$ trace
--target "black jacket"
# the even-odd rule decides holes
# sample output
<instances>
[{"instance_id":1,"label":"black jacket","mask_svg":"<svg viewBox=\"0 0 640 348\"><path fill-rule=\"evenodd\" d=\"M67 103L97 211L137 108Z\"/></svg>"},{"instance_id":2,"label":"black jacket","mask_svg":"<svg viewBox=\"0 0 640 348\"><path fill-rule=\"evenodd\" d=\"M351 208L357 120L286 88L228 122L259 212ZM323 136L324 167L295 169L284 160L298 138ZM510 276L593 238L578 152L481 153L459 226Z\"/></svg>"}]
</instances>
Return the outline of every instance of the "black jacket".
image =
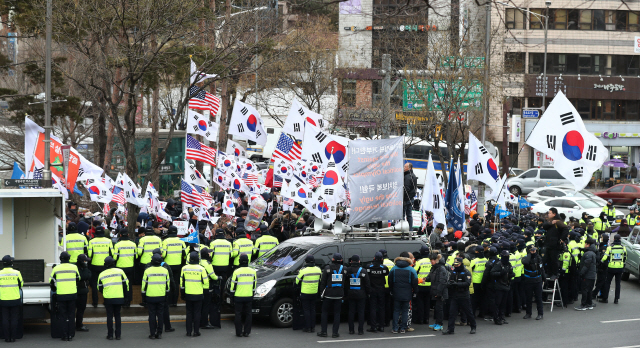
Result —
<instances>
[{"instance_id":1,"label":"black jacket","mask_svg":"<svg viewBox=\"0 0 640 348\"><path fill-rule=\"evenodd\" d=\"M418 278L416 270L411 265L411 260L403 257L399 257L395 259L395 267L393 267L389 274L389 288L391 289L394 299L400 301L410 301L412 298L414 293L417 293L418 287Z\"/></svg>"},{"instance_id":2,"label":"black jacket","mask_svg":"<svg viewBox=\"0 0 640 348\"><path fill-rule=\"evenodd\" d=\"M469 298L470 294L469 289L472 279L471 274L467 269L463 267L461 272L459 272L454 268L451 272L449 278L448 286L449 298Z\"/></svg>"},{"instance_id":3,"label":"black jacket","mask_svg":"<svg viewBox=\"0 0 640 348\"><path fill-rule=\"evenodd\" d=\"M80 280L77 284L77 291L78 295L81 295L88 294L90 281L91 279L92 273L89 267L82 267L81 264L80 260L76 265L77 265L80 276Z\"/></svg>"},{"instance_id":4,"label":"black jacket","mask_svg":"<svg viewBox=\"0 0 640 348\"><path fill-rule=\"evenodd\" d=\"M368 274L367 270L358 263L352 263L350 267L347 268L347 281L345 282L348 290L347 293L347 299L365 299L370 292L370 277L366 275ZM355 284L352 285L352 279L360 279L359 285ZM358 271L361 273L358 276Z\"/></svg>"},{"instance_id":5,"label":"black jacket","mask_svg":"<svg viewBox=\"0 0 640 348\"><path fill-rule=\"evenodd\" d=\"M341 261L333 262L324 268L320 286L320 290L323 298L336 299L342 299L345 293L344 290L346 282L348 282L347 267L343 266ZM342 275L335 278L343 278L339 281L332 281L332 275ZM341 266L342 270L340 271Z\"/></svg>"},{"instance_id":6,"label":"black jacket","mask_svg":"<svg viewBox=\"0 0 640 348\"><path fill-rule=\"evenodd\" d=\"M579 274L581 278L588 279L596 279L596 273L597 275L596 267L597 263L596 258L596 249L595 245L590 245L586 250L582 257L580 269Z\"/></svg>"},{"instance_id":7,"label":"black jacket","mask_svg":"<svg viewBox=\"0 0 640 348\"><path fill-rule=\"evenodd\" d=\"M538 253L532 254L528 252L526 256L522 260L523 267L524 271L522 278L522 283L537 283L542 282L542 280L546 278L542 259Z\"/></svg>"},{"instance_id":8,"label":"black jacket","mask_svg":"<svg viewBox=\"0 0 640 348\"><path fill-rule=\"evenodd\" d=\"M494 284L494 289L497 290L508 291L510 288L510 284L511 278L515 276L512 265L509 262L506 266L500 261L496 261L491 269L491 278Z\"/></svg>"},{"instance_id":9,"label":"black jacket","mask_svg":"<svg viewBox=\"0 0 640 348\"><path fill-rule=\"evenodd\" d=\"M548 221L543 224L543 228L546 230L545 237L545 241L544 245L547 250L561 250L559 240L566 240L569 233L568 227L561 221L554 224Z\"/></svg>"},{"instance_id":10,"label":"black jacket","mask_svg":"<svg viewBox=\"0 0 640 348\"><path fill-rule=\"evenodd\" d=\"M499 259L498 260L495 256L491 258L488 258L487 262L485 264L485 269L483 273L482 283L481 284L488 289L494 289L496 284L492 281L491 272L492 269L495 264L500 262Z\"/></svg>"},{"instance_id":11,"label":"black jacket","mask_svg":"<svg viewBox=\"0 0 640 348\"><path fill-rule=\"evenodd\" d=\"M448 297L448 286L449 270L446 268L444 258L443 258L433 266L429 275L427 276L426 281L431 283L431 288L430 293L432 297L441 297L438 299L446 300Z\"/></svg>"},{"instance_id":12,"label":"black jacket","mask_svg":"<svg viewBox=\"0 0 640 348\"><path fill-rule=\"evenodd\" d=\"M417 177L414 175L412 170L404 172L404 193L403 197L404 201L404 204L410 203L413 204L414 197L416 193L417 181Z\"/></svg>"},{"instance_id":13,"label":"black jacket","mask_svg":"<svg viewBox=\"0 0 640 348\"><path fill-rule=\"evenodd\" d=\"M367 267L366 270L369 275L369 279L370 285L372 291L384 291L386 283L386 277L389 273L389 270L387 266L379 262L375 261Z\"/></svg>"}]
</instances>

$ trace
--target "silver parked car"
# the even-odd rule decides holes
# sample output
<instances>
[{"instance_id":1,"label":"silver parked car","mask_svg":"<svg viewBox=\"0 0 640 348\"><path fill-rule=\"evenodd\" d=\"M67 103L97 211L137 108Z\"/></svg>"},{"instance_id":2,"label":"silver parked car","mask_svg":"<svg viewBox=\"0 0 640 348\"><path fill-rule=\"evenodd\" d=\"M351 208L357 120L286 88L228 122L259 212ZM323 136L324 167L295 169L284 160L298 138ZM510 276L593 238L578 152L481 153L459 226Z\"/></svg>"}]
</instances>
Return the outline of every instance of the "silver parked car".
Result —
<instances>
[{"instance_id":1,"label":"silver parked car","mask_svg":"<svg viewBox=\"0 0 640 348\"><path fill-rule=\"evenodd\" d=\"M510 192L515 196L519 196L529 193L535 189L546 186L569 185L572 184L554 169L544 168L532 168L515 177L508 178L507 183Z\"/></svg>"},{"instance_id":2,"label":"silver parked car","mask_svg":"<svg viewBox=\"0 0 640 348\"><path fill-rule=\"evenodd\" d=\"M633 275L640 280L640 226L636 226L632 231L628 237L622 237L622 244L627 250L627 259L625 265L625 270L622 276L622 280L629 280L629 275Z\"/></svg>"}]
</instances>

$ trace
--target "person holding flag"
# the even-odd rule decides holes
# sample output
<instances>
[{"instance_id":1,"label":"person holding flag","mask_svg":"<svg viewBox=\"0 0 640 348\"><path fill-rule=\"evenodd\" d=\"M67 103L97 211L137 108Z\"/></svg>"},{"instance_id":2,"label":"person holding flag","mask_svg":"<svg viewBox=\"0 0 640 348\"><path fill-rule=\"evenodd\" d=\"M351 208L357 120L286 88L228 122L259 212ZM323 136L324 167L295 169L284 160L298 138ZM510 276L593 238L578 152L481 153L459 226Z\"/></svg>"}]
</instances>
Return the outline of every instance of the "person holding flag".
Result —
<instances>
[{"instance_id":1,"label":"person holding flag","mask_svg":"<svg viewBox=\"0 0 640 348\"><path fill-rule=\"evenodd\" d=\"M413 167L412 163L408 162L404 164L404 173L403 208L403 217L406 217L406 219L409 224L409 231L413 231L413 220L412 216L414 196L415 196L417 187L417 178L413 172Z\"/></svg>"},{"instance_id":2,"label":"person holding flag","mask_svg":"<svg viewBox=\"0 0 640 348\"><path fill-rule=\"evenodd\" d=\"M462 183L458 183L458 175L454 166L453 157L450 162L449 175L449 179L446 194L445 206L447 210L446 221L447 219L447 225L452 227L456 230L462 230L464 227L464 203L460 198L459 193L458 195L459 190L463 190Z\"/></svg>"}]
</instances>

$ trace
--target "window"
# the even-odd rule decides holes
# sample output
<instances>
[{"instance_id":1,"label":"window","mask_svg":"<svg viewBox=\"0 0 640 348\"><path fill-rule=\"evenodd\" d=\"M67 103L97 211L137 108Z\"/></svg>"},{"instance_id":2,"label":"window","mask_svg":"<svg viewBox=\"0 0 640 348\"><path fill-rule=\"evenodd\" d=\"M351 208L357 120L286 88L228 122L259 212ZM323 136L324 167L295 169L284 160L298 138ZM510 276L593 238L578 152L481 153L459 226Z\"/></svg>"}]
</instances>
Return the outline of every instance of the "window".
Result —
<instances>
[{"instance_id":1,"label":"window","mask_svg":"<svg viewBox=\"0 0 640 348\"><path fill-rule=\"evenodd\" d=\"M615 119L615 105L613 101L611 100L604 100L606 101L602 101L602 119L605 120L611 120Z\"/></svg>"},{"instance_id":2,"label":"window","mask_svg":"<svg viewBox=\"0 0 640 348\"><path fill-rule=\"evenodd\" d=\"M581 10L580 13L580 18L579 29L582 30L591 30L592 28L592 10Z\"/></svg>"},{"instance_id":3,"label":"window","mask_svg":"<svg viewBox=\"0 0 640 348\"><path fill-rule=\"evenodd\" d=\"M634 32L638 32L640 28L639 25L639 17L637 12L629 12L628 15L628 26L627 30L630 31Z\"/></svg>"},{"instance_id":4,"label":"window","mask_svg":"<svg viewBox=\"0 0 640 348\"><path fill-rule=\"evenodd\" d=\"M273 128L268 128L266 130L268 135L269 134L273 134L275 133L275 129Z\"/></svg>"},{"instance_id":5,"label":"window","mask_svg":"<svg viewBox=\"0 0 640 348\"><path fill-rule=\"evenodd\" d=\"M578 99L576 103L576 108L583 120L587 120L590 119L591 109L591 100L582 99Z\"/></svg>"},{"instance_id":6,"label":"window","mask_svg":"<svg viewBox=\"0 0 640 348\"><path fill-rule=\"evenodd\" d=\"M604 10L593 10L593 18L594 30L605 30L605 21Z\"/></svg>"},{"instance_id":7,"label":"window","mask_svg":"<svg viewBox=\"0 0 640 348\"><path fill-rule=\"evenodd\" d=\"M566 72L567 64L566 60L567 56L568 55L562 54L559 54L552 56L553 65L552 68L554 73L564 73Z\"/></svg>"},{"instance_id":8,"label":"window","mask_svg":"<svg viewBox=\"0 0 640 348\"><path fill-rule=\"evenodd\" d=\"M615 26L616 30L621 30L623 31L627 29L627 17L628 12L626 11L617 11L616 14L616 22Z\"/></svg>"},{"instance_id":9,"label":"window","mask_svg":"<svg viewBox=\"0 0 640 348\"><path fill-rule=\"evenodd\" d=\"M624 185L618 185L611 188L606 192L611 193L617 193L622 192L623 186Z\"/></svg>"},{"instance_id":10,"label":"window","mask_svg":"<svg viewBox=\"0 0 640 348\"><path fill-rule=\"evenodd\" d=\"M533 178L537 178L538 174L538 169L534 169L527 171L520 175L522 176L518 177L522 179Z\"/></svg>"},{"instance_id":11,"label":"window","mask_svg":"<svg viewBox=\"0 0 640 348\"><path fill-rule=\"evenodd\" d=\"M605 10L604 12L605 26L605 30L609 30L608 31L617 29L616 28L616 11L612 10Z\"/></svg>"},{"instance_id":12,"label":"window","mask_svg":"<svg viewBox=\"0 0 640 348\"><path fill-rule=\"evenodd\" d=\"M567 10L557 9L553 10L552 11L550 21L552 20L554 25L549 28L556 29L566 29L567 27Z\"/></svg>"},{"instance_id":13,"label":"window","mask_svg":"<svg viewBox=\"0 0 640 348\"><path fill-rule=\"evenodd\" d=\"M568 22L567 23L567 29L570 30L577 30L578 28L580 14L580 10L568 10L567 13Z\"/></svg>"},{"instance_id":14,"label":"window","mask_svg":"<svg viewBox=\"0 0 640 348\"><path fill-rule=\"evenodd\" d=\"M555 170L541 170L540 178L543 179L565 179Z\"/></svg>"},{"instance_id":15,"label":"window","mask_svg":"<svg viewBox=\"0 0 640 348\"><path fill-rule=\"evenodd\" d=\"M565 196L565 193L561 191L555 190L546 190L550 192L551 197L561 197Z\"/></svg>"},{"instance_id":16,"label":"window","mask_svg":"<svg viewBox=\"0 0 640 348\"><path fill-rule=\"evenodd\" d=\"M591 200L579 200L581 201L577 201L582 208L587 209L596 208L600 208L600 206L598 203Z\"/></svg>"},{"instance_id":17,"label":"window","mask_svg":"<svg viewBox=\"0 0 640 348\"><path fill-rule=\"evenodd\" d=\"M632 193L637 193L638 191L634 186L630 185L625 185L623 192Z\"/></svg>"},{"instance_id":18,"label":"window","mask_svg":"<svg viewBox=\"0 0 640 348\"><path fill-rule=\"evenodd\" d=\"M307 254L308 250L302 247L292 246L281 246L272 249L268 252L253 262L255 264L274 269L287 269L294 265L297 261Z\"/></svg>"},{"instance_id":19,"label":"window","mask_svg":"<svg viewBox=\"0 0 640 348\"><path fill-rule=\"evenodd\" d=\"M525 54L527 53L521 52L506 52L504 57L504 61L505 71L508 73L525 73Z\"/></svg>"},{"instance_id":20,"label":"window","mask_svg":"<svg viewBox=\"0 0 640 348\"><path fill-rule=\"evenodd\" d=\"M532 74L537 74L541 73L543 69L544 55L542 54L535 53L531 53L529 56L529 65L530 63L529 69L529 73Z\"/></svg>"},{"instance_id":21,"label":"window","mask_svg":"<svg viewBox=\"0 0 640 348\"><path fill-rule=\"evenodd\" d=\"M356 80L344 79L342 81L342 104L347 107L356 107Z\"/></svg>"},{"instance_id":22,"label":"window","mask_svg":"<svg viewBox=\"0 0 640 348\"><path fill-rule=\"evenodd\" d=\"M506 21L506 25L507 29L525 29L525 17L524 13L520 10L516 9L506 9L506 13L505 15Z\"/></svg>"},{"instance_id":23,"label":"window","mask_svg":"<svg viewBox=\"0 0 640 348\"><path fill-rule=\"evenodd\" d=\"M578 58L578 73L583 74L587 74L591 73L592 62L592 58L591 55L579 55Z\"/></svg>"},{"instance_id":24,"label":"window","mask_svg":"<svg viewBox=\"0 0 640 348\"><path fill-rule=\"evenodd\" d=\"M337 246L329 246L322 248L315 252L314 251L315 265L321 268L325 265L330 263L332 258L333 254L338 252L338 250Z\"/></svg>"},{"instance_id":25,"label":"window","mask_svg":"<svg viewBox=\"0 0 640 348\"><path fill-rule=\"evenodd\" d=\"M553 207L562 207L562 201L564 200L556 199L554 200L550 200L546 202L545 203L546 206Z\"/></svg>"},{"instance_id":26,"label":"window","mask_svg":"<svg viewBox=\"0 0 640 348\"><path fill-rule=\"evenodd\" d=\"M530 12L535 13L529 15L530 27L530 29L543 29L542 21L541 17L543 14L544 10L542 9L530 9ZM534 15L537 14L538 16Z\"/></svg>"},{"instance_id":27,"label":"window","mask_svg":"<svg viewBox=\"0 0 640 348\"><path fill-rule=\"evenodd\" d=\"M563 199L565 200L559 200L559 207L571 209L575 207L579 207L577 203L573 202L574 201Z\"/></svg>"}]
</instances>

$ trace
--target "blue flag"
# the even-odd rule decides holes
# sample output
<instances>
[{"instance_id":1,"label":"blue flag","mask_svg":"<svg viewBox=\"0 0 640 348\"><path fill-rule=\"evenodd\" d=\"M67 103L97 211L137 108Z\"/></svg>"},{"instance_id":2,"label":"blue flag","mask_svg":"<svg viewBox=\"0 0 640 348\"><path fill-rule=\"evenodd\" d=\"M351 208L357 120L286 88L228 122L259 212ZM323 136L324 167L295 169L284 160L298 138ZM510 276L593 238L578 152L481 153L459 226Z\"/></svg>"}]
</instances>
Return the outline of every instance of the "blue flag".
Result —
<instances>
[{"instance_id":1,"label":"blue flag","mask_svg":"<svg viewBox=\"0 0 640 348\"><path fill-rule=\"evenodd\" d=\"M497 217L501 219L510 215L512 213L506 210L500 209L500 205L496 205L495 214Z\"/></svg>"},{"instance_id":2,"label":"blue flag","mask_svg":"<svg viewBox=\"0 0 640 348\"><path fill-rule=\"evenodd\" d=\"M82 192L79 189L77 185L78 184L75 184L74 189L74 193L75 193L82 197L84 196Z\"/></svg>"},{"instance_id":3,"label":"blue flag","mask_svg":"<svg viewBox=\"0 0 640 348\"><path fill-rule=\"evenodd\" d=\"M11 179L24 179L24 171L19 167L18 163L14 161L13 169L13 173L12 174Z\"/></svg>"},{"instance_id":4,"label":"blue flag","mask_svg":"<svg viewBox=\"0 0 640 348\"><path fill-rule=\"evenodd\" d=\"M446 220L448 226L452 227L456 230L462 230L464 221L464 208L461 209L461 203L460 196L458 192L461 186L458 185L456 171L454 167L453 159L451 159L449 170L448 184L446 194L445 203L445 207L447 211Z\"/></svg>"},{"instance_id":5,"label":"blue flag","mask_svg":"<svg viewBox=\"0 0 640 348\"><path fill-rule=\"evenodd\" d=\"M198 231L196 230L187 236L179 239L186 243L193 244L199 244L199 240Z\"/></svg>"},{"instance_id":6,"label":"blue flag","mask_svg":"<svg viewBox=\"0 0 640 348\"><path fill-rule=\"evenodd\" d=\"M533 206L533 204L532 204L525 199L523 198L519 198L518 200L519 206L521 209L528 208Z\"/></svg>"}]
</instances>

